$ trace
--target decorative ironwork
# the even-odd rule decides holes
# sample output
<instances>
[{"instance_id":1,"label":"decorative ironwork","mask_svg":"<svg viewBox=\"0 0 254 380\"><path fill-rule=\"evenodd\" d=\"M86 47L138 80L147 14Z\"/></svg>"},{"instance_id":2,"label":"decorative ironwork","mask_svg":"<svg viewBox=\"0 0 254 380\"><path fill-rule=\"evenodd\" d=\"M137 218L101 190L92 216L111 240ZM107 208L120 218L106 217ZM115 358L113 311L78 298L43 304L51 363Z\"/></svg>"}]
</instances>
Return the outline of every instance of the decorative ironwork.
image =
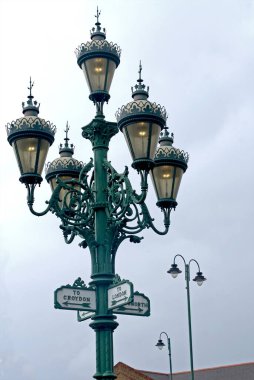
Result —
<instances>
[{"instance_id":1,"label":"decorative ironwork","mask_svg":"<svg viewBox=\"0 0 254 380\"><path fill-rule=\"evenodd\" d=\"M73 287L76 287L84 289L88 289L88 288L85 283L81 278L82 277L78 277L75 281L74 280Z\"/></svg>"}]
</instances>

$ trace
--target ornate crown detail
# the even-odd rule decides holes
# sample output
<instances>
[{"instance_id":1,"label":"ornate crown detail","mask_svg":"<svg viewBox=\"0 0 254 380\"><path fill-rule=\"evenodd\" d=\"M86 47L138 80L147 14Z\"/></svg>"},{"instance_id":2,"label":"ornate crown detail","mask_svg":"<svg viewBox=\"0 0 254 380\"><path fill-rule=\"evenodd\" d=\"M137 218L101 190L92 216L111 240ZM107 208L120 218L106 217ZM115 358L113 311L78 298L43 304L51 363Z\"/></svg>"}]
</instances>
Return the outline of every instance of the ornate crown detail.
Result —
<instances>
[{"instance_id":1,"label":"ornate crown detail","mask_svg":"<svg viewBox=\"0 0 254 380\"><path fill-rule=\"evenodd\" d=\"M70 157L58 157L60 158L56 158L54 161L47 163L45 169L47 173L51 171L53 171L61 169L71 169L73 168L82 170L81 169L83 168L84 164L83 162Z\"/></svg>"},{"instance_id":2,"label":"ornate crown detail","mask_svg":"<svg viewBox=\"0 0 254 380\"><path fill-rule=\"evenodd\" d=\"M7 135L9 136L10 134L19 130L43 130L55 135L56 130L56 126L50 122L35 116L29 116L31 117L26 116L28 117L23 117L9 123L6 126Z\"/></svg>"},{"instance_id":3,"label":"ornate crown detail","mask_svg":"<svg viewBox=\"0 0 254 380\"><path fill-rule=\"evenodd\" d=\"M147 113L154 114L161 117L166 121L167 117L167 113L165 107L158 104L154 102L152 104L150 101L146 100L136 100L138 101L134 101L130 102L118 109L115 115L118 122L123 118L129 115L134 114Z\"/></svg>"},{"instance_id":4,"label":"ornate crown detail","mask_svg":"<svg viewBox=\"0 0 254 380\"><path fill-rule=\"evenodd\" d=\"M121 51L120 47L116 44L112 42L108 42L107 40L93 40L82 44L78 46L75 50L76 57L78 58L84 53L95 51L101 51L99 50L105 51L116 54L120 59Z\"/></svg>"},{"instance_id":5,"label":"ornate crown detail","mask_svg":"<svg viewBox=\"0 0 254 380\"><path fill-rule=\"evenodd\" d=\"M160 159L167 158L184 161L184 162L188 163L189 158L189 154L183 151L184 150L177 149L171 146L162 146L160 147L159 147L155 155L155 159Z\"/></svg>"}]
</instances>

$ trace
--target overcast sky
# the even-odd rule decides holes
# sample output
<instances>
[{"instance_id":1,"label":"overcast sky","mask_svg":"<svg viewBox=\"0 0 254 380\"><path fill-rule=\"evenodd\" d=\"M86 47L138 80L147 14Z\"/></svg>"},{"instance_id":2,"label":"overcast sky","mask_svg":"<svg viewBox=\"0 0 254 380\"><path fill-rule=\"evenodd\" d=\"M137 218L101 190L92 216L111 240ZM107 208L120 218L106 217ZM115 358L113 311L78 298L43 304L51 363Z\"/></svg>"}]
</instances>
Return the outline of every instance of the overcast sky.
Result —
<instances>
[{"instance_id":1,"label":"overcast sky","mask_svg":"<svg viewBox=\"0 0 254 380\"><path fill-rule=\"evenodd\" d=\"M53 293L56 288L74 281L79 276L88 284L91 270L89 252L78 247L78 238L71 246L64 243L58 219L51 214L41 218L34 217L27 209L25 187L18 182L19 174L12 149L6 141L5 125L22 115L21 103L26 100L29 75L34 81L34 97L41 103L40 115L57 125L56 141L49 151L47 162L58 157L58 145L63 140L66 121L71 125L70 138L76 147L75 158L87 162L92 155L90 143L81 138L81 127L89 123L96 112L88 97L88 89L82 72L76 63L74 48L90 39L89 32L94 23L97 3L101 11L101 23L107 30L107 40L119 44L122 49L121 63L116 71L111 90L111 98L105 112L107 120L114 121L115 110L132 99L130 89L137 80L138 62L142 59L144 83L150 86L150 99L165 106L169 114L168 126L175 135L174 145L190 153L189 167L183 178L178 197L178 207L172 214L170 233L163 238L148 230L141 234L145 239L138 245L125 242L119 249L115 269L120 276L133 282L135 289L147 295L151 302L151 317L118 316L119 326L114 334L115 363L121 361L137 369L169 372L167 350L160 352L155 346L160 333L165 330L171 338L173 371L190 370L189 355L187 307L184 274L173 280L167 273L175 254L180 253L187 259L196 258L208 280L201 288L191 282L191 295L194 367L201 368L254 361L253 241L254 141L254 42L254 1L250 0L83 0L27 1L0 0L0 124L1 180L0 325L0 378L6 380L52 380L89 380L95 372L95 336L87 321L78 324L75 312L53 309ZM131 160L123 136L120 132L111 142L110 159L120 173L126 165L131 166ZM41 211L50 195L50 187L44 180L36 195L36 208ZM157 226L162 226L162 215L155 205L155 193L150 185L148 204ZM138 191L140 181L131 168L131 178ZM197 272L194 265L191 270L192 279Z\"/></svg>"}]
</instances>

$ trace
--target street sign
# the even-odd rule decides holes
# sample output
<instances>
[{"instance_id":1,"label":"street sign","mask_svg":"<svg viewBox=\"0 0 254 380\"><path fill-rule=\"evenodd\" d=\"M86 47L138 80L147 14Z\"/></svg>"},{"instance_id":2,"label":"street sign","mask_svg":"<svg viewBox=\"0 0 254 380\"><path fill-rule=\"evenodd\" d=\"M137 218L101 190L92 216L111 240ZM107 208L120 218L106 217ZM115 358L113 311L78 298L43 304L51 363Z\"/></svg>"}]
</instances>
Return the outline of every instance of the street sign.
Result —
<instances>
[{"instance_id":1,"label":"street sign","mask_svg":"<svg viewBox=\"0 0 254 380\"><path fill-rule=\"evenodd\" d=\"M96 294L95 290L83 289L79 287L69 286L63 286L55 290L54 295L54 304L55 308L70 310L77 310L96 311Z\"/></svg>"},{"instance_id":2,"label":"street sign","mask_svg":"<svg viewBox=\"0 0 254 380\"><path fill-rule=\"evenodd\" d=\"M117 314L122 314L140 316L150 316L150 301L148 297L147 297L143 294L138 292L134 292L134 295L133 300L131 303L123 305L114 309L113 312Z\"/></svg>"},{"instance_id":3,"label":"street sign","mask_svg":"<svg viewBox=\"0 0 254 380\"><path fill-rule=\"evenodd\" d=\"M108 309L114 309L114 308L122 306L129 303L133 300L133 285L130 281L124 280L109 288L108 291Z\"/></svg>"},{"instance_id":4,"label":"street sign","mask_svg":"<svg viewBox=\"0 0 254 380\"><path fill-rule=\"evenodd\" d=\"M83 321L90 318L95 315L95 313L90 311L82 311L78 310L77 314L77 318L79 322Z\"/></svg>"}]
</instances>

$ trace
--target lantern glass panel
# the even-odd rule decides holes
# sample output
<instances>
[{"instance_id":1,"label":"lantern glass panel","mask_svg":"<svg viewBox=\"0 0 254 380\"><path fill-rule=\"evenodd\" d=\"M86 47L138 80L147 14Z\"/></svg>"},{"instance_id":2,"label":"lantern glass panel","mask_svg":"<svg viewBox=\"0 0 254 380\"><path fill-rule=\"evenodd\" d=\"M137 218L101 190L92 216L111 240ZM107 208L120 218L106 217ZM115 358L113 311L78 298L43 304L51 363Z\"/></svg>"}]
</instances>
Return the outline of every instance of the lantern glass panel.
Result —
<instances>
[{"instance_id":1,"label":"lantern glass panel","mask_svg":"<svg viewBox=\"0 0 254 380\"><path fill-rule=\"evenodd\" d=\"M41 175L46 158L50 143L46 140L32 137L30 138L26 138L17 140L13 145L15 154L19 165L20 166L21 174L30 173L36 173Z\"/></svg>"},{"instance_id":2,"label":"lantern glass panel","mask_svg":"<svg viewBox=\"0 0 254 380\"><path fill-rule=\"evenodd\" d=\"M70 206L70 202L71 198L74 194L75 190L78 191L80 191L80 186L78 185L70 185L68 186L72 186L72 187L74 191L72 191L69 189L61 189L59 195L59 207L61 208ZM50 184L52 192L54 191L58 184L56 182L56 177L54 177L50 180ZM68 181L75 178L74 176L62 176L64 175L58 177L63 181Z\"/></svg>"},{"instance_id":3,"label":"lantern glass panel","mask_svg":"<svg viewBox=\"0 0 254 380\"><path fill-rule=\"evenodd\" d=\"M158 140L161 129L159 125L154 123L144 122L139 122L130 124L123 128L123 132L133 159L133 160L138 159L146 158L153 159L154 157Z\"/></svg>"},{"instance_id":4,"label":"lantern glass panel","mask_svg":"<svg viewBox=\"0 0 254 380\"><path fill-rule=\"evenodd\" d=\"M100 91L104 91L109 92L110 87L116 66L115 62L112 61L106 58L98 57L96 58L92 58L88 59L82 63L82 69L85 75L90 92Z\"/></svg>"},{"instance_id":5,"label":"lantern glass panel","mask_svg":"<svg viewBox=\"0 0 254 380\"><path fill-rule=\"evenodd\" d=\"M183 173L183 169L169 165L163 165L159 166L155 166L153 170L153 174L152 176L154 185L157 195L158 199L171 198L176 200L182 177Z\"/></svg>"}]
</instances>

